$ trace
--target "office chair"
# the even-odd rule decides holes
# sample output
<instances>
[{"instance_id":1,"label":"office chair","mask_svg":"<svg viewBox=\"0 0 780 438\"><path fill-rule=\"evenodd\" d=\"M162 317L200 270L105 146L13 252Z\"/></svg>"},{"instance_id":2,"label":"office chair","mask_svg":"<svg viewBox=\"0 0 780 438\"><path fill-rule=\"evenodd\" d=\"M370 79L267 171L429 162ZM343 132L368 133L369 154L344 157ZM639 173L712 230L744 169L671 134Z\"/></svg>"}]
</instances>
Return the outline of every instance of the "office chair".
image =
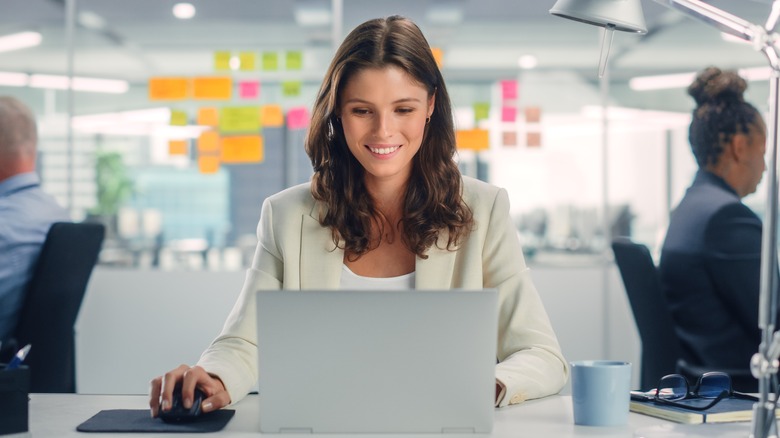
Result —
<instances>
[{"instance_id":1,"label":"office chair","mask_svg":"<svg viewBox=\"0 0 780 438\"><path fill-rule=\"evenodd\" d=\"M44 242L30 282L27 287L20 318L13 337L17 346L33 345L24 363L31 369L30 392L59 393L75 393L75 350L74 327L86 288L101 247L104 236L104 225L92 223L60 223L52 224Z\"/></svg>"},{"instance_id":2,"label":"office chair","mask_svg":"<svg viewBox=\"0 0 780 438\"><path fill-rule=\"evenodd\" d=\"M675 331L675 325L662 290L660 278L650 253L646 246L631 241L627 238L618 237L612 241L613 252L626 290L642 343L640 379L641 389L646 390L656 387L659 380L665 375L679 372L679 366L685 363L679 339ZM677 363L682 359L682 363Z\"/></svg>"}]
</instances>

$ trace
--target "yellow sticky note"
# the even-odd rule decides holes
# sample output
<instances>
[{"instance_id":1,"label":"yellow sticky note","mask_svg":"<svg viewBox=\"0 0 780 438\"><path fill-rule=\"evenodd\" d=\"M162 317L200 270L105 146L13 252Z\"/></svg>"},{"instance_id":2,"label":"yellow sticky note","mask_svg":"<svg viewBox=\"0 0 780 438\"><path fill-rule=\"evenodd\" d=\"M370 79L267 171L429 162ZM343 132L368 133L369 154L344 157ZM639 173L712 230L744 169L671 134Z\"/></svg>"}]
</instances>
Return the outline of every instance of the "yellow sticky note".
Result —
<instances>
[{"instance_id":1,"label":"yellow sticky note","mask_svg":"<svg viewBox=\"0 0 780 438\"><path fill-rule=\"evenodd\" d=\"M181 110L171 110L170 115L170 125L179 126L186 126L188 123L188 117L186 112Z\"/></svg>"},{"instance_id":2,"label":"yellow sticky note","mask_svg":"<svg viewBox=\"0 0 780 438\"><path fill-rule=\"evenodd\" d=\"M238 163L259 162L263 162L263 138L259 135L245 136L224 137L222 140L221 157L221 161L225 163Z\"/></svg>"},{"instance_id":3,"label":"yellow sticky note","mask_svg":"<svg viewBox=\"0 0 780 438\"><path fill-rule=\"evenodd\" d=\"M214 69L218 71L231 70L230 62L231 58L231 51L215 51L214 54Z\"/></svg>"},{"instance_id":4,"label":"yellow sticky note","mask_svg":"<svg viewBox=\"0 0 780 438\"><path fill-rule=\"evenodd\" d=\"M189 84L189 79L182 77L153 77L148 80L148 96L150 100L182 100L188 98Z\"/></svg>"},{"instance_id":5,"label":"yellow sticky note","mask_svg":"<svg viewBox=\"0 0 780 438\"><path fill-rule=\"evenodd\" d=\"M198 163L199 171L204 174L213 174L218 172L220 167L220 160L219 156L211 156L208 155L204 156L198 156Z\"/></svg>"},{"instance_id":6,"label":"yellow sticky note","mask_svg":"<svg viewBox=\"0 0 780 438\"><path fill-rule=\"evenodd\" d=\"M295 97L300 95L301 89L301 81L282 81L282 91L284 96L289 97Z\"/></svg>"},{"instance_id":7,"label":"yellow sticky note","mask_svg":"<svg viewBox=\"0 0 780 438\"><path fill-rule=\"evenodd\" d=\"M193 99L210 100L229 100L232 95L232 78L228 76L222 77L195 77L193 80Z\"/></svg>"},{"instance_id":8,"label":"yellow sticky note","mask_svg":"<svg viewBox=\"0 0 780 438\"><path fill-rule=\"evenodd\" d=\"M483 129L474 129L470 130L456 130L456 143L458 149L471 150L485 150L489 149L489 138L488 131Z\"/></svg>"},{"instance_id":9,"label":"yellow sticky note","mask_svg":"<svg viewBox=\"0 0 780 438\"><path fill-rule=\"evenodd\" d=\"M277 52L262 52L262 69L266 71L274 71L278 69L278 56Z\"/></svg>"},{"instance_id":10,"label":"yellow sticky note","mask_svg":"<svg viewBox=\"0 0 780 438\"><path fill-rule=\"evenodd\" d=\"M223 133L257 133L260 129L260 112L258 106L247 106L243 107L224 107L220 109L219 124L219 130Z\"/></svg>"},{"instance_id":11,"label":"yellow sticky note","mask_svg":"<svg viewBox=\"0 0 780 438\"><path fill-rule=\"evenodd\" d=\"M303 56L301 51L287 51L286 54L286 68L289 70L302 70Z\"/></svg>"},{"instance_id":12,"label":"yellow sticky note","mask_svg":"<svg viewBox=\"0 0 780 438\"><path fill-rule=\"evenodd\" d=\"M239 69L242 71L253 71L257 69L257 63L256 61L257 57L256 53L247 51L239 52Z\"/></svg>"},{"instance_id":13,"label":"yellow sticky note","mask_svg":"<svg viewBox=\"0 0 780 438\"><path fill-rule=\"evenodd\" d=\"M284 122L283 110L280 105L271 104L262 106L261 111L261 119L263 126L270 127L276 127L283 126Z\"/></svg>"},{"instance_id":14,"label":"yellow sticky note","mask_svg":"<svg viewBox=\"0 0 780 438\"><path fill-rule=\"evenodd\" d=\"M220 145L220 139L219 135L216 131L210 130L201 133L197 141L197 145L198 155L210 154L214 155L219 153Z\"/></svg>"},{"instance_id":15,"label":"yellow sticky note","mask_svg":"<svg viewBox=\"0 0 780 438\"><path fill-rule=\"evenodd\" d=\"M475 121L485 120L489 118L490 104L486 102L478 102L473 104L474 113L474 117Z\"/></svg>"},{"instance_id":16,"label":"yellow sticky note","mask_svg":"<svg viewBox=\"0 0 780 438\"><path fill-rule=\"evenodd\" d=\"M439 69L441 69L443 65L443 52L441 48L436 47L432 47L431 50L433 56Z\"/></svg>"},{"instance_id":17,"label":"yellow sticky note","mask_svg":"<svg viewBox=\"0 0 780 438\"><path fill-rule=\"evenodd\" d=\"M187 148L188 142L185 140L170 140L168 145L169 147L169 155L187 155Z\"/></svg>"},{"instance_id":18,"label":"yellow sticky note","mask_svg":"<svg viewBox=\"0 0 780 438\"><path fill-rule=\"evenodd\" d=\"M203 107L198 109L197 118L197 125L210 126L217 127L219 118L217 109L214 107Z\"/></svg>"}]
</instances>

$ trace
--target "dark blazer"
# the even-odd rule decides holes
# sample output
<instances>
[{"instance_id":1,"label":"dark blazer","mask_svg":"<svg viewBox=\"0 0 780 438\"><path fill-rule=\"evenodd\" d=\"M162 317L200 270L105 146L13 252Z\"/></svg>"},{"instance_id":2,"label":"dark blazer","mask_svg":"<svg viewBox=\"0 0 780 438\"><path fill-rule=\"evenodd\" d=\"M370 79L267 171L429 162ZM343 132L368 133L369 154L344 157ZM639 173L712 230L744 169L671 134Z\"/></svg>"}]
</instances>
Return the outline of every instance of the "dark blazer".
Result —
<instances>
[{"instance_id":1,"label":"dark blazer","mask_svg":"<svg viewBox=\"0 0 780 438\"><path fill-rule=\"evenodd\" d=\"M722 178L701 169L679 205L673 213L661 254L660 271L663 286L684 348L694 364L709 367L748 370L751 357L758 349L761 333L758 327L758 308L762 223L758 216L742 203L737 193Z\"/></svg>"}]
</instances>

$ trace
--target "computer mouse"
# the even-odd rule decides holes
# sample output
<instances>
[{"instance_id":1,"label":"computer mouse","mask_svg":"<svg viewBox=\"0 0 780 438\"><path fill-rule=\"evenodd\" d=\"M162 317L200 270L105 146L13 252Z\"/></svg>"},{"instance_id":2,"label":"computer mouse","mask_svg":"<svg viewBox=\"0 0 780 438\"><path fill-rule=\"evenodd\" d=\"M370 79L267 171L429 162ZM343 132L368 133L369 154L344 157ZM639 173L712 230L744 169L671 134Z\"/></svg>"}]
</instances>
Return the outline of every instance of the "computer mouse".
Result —
<instances>
[{"instance_id":1,"label":"computer mouse","mask_svg":"<svg viewBox=\"0 0 780 438\"><path fill-rule=\"evenodd\" d=\"M193 405L188 409L184 407L182 397L182 386L180 381L174 388L172 395L172 400L171 407L168 411L158 410L158 417L165 422L176 423L191 421L201 415L201 403L206 397L205 393L196 387L194 391Z\"/></svg>"}]
</instances>

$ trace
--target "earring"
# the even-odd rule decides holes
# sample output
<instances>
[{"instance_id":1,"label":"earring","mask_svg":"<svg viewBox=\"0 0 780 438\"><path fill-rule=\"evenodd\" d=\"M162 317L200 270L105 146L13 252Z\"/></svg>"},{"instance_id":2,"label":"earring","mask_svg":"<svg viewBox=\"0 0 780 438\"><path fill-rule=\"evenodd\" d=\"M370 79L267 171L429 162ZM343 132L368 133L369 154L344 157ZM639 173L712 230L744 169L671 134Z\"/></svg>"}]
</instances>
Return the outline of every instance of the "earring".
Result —
<instances>
[{"instance_id":1,"label":"earring","mask_svg":"<svg viewBox=\"0 0 780 438\"><path fill-rule=\"evenodd\" d=\"M429 117L427 117L426 120L426 125L429 123L431 118Z\"/></svg>"}]
</instances>

